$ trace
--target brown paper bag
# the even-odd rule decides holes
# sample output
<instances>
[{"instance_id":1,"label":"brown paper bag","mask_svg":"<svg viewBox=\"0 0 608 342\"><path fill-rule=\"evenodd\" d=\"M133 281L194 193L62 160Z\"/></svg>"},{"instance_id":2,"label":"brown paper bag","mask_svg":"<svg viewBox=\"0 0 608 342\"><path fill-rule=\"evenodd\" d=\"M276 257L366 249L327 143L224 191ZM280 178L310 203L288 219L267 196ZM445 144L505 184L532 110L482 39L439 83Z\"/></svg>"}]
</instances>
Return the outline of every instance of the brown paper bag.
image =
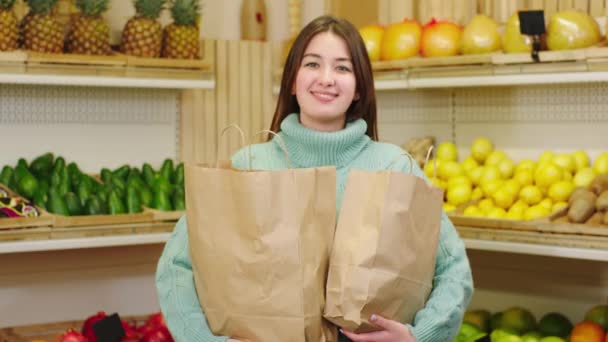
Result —
<instances>
[{"instance_id":1,"label":"brown paper bag","mask_svg":"<svg viewBox=\"0 0 608 342\"><path fill-rule=\"evenodd\" d=\"M407 173L386 171L376 172L351 170L347 181L330 260L324 316L337 325L351 331L366 332L377 330L369 321L370 315L375 314L404 323L411 323L416 312L423 308L432 287L439 236L443 195L441 190L426 183L423 179Z\"/></svg>"},{"instance_id":2,"label":"brown paper bag","mask_svg":"<svg viewBox=\"0 0 608 342\"><path fill-rule=\"evenodd\" d=\"M329 255L335 229L336 211L335 206L336 171L333 167L268 171L247 171L187 165L185 171L187 214L190 252L197 292L213 334L233 337L243 341L270 342L300 342L337 341L337 329L322 317Z\"/></svg>"}]
</instances>

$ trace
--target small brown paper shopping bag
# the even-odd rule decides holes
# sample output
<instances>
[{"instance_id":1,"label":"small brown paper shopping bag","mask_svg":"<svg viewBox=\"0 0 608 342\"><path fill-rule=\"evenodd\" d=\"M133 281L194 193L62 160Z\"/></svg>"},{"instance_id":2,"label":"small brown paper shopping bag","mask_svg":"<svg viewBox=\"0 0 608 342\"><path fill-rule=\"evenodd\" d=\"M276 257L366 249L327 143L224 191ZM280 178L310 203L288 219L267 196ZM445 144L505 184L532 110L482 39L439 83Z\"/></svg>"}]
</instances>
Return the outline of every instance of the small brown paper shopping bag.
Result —
<instances>
[{"instance_id":1,"label":"small brown paper shopping bag","mask_svg":"<svg viewBox=\"0 0 608 342\"><path fill-rule=\"evenodd\" d=\"M430 185L423 179L407 173L388 171L373 172L351 169L346 185L330 260L324 316L337 325L351 331L363 333L379 329L369 322L370 315L375 314L404 323L411 323L416 312L423 308L432 287L439 236L443 194L441 190Z\"/></svg>"},{"instance_id":2,"label":"small brown paper shopping bag","mask_svg":"<svg viewBox=\"0 0 608 342\"><path fill-rule=\"evenodd\" d=\"M216 335L230 336L243 341L266 342L322 342L337 341L337 329L322 317L329 255L335 230L336 214L335 206L336 170L332 167L262 171L252 171L187 165L185 171L187 214L190 252L197 292L211 330Z\"/></svg>"}]
</instances>

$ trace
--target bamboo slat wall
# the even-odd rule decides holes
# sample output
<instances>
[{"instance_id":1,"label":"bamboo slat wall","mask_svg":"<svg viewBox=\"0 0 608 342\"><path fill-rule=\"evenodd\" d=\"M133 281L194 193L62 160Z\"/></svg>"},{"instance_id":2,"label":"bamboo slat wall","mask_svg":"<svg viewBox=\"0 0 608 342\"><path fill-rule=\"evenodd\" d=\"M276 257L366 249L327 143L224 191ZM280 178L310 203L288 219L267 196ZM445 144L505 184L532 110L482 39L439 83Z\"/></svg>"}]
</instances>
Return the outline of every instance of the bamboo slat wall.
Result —
<instances>
[{"instance_id":1,"label":"bamboo slat wall","mask_svg":"<svg viewBox=\"0 0 608 342\"><path fill-rule=\"evenodd\" d=\"M220 139L222 129L232 124L238 124L244 131L248 142L260 142L265 135L254 135L261 130L269 128L275 104L275 100L272 93L273 47L270 43L253 41L231 41L220 40L206 42L206 48L214 55L216 90L191 90L183 92L182 103L181 131L179 135L182 160L199 163L210 163L216 161L216 147L219 142L219 159L227 159L242 146L238 131L229 131Z\"/></svg>"}]
</instances>

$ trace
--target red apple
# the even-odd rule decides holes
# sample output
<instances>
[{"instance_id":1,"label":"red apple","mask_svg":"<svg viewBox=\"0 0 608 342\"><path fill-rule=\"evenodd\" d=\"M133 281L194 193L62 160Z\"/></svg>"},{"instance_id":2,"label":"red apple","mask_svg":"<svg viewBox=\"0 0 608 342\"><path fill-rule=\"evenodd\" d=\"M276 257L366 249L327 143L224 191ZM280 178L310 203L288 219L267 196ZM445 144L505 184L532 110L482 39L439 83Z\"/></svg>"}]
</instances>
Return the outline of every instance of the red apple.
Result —
<instances>
[{"instance_id":1,"label":"red apple","mask_svg":"<svg viewBox=\"0 0 608 342\"><path fill-rule=\"evenodd\" d=\"M422 28L419 22L407 19L402 22L394 23L386 27L382 39L380 57L383 60L394 60L405 59L416 55L419 53Z\"/></svg>"},{"instance_id":2,"label":"red apple","mask_svg":"<svg viewBox=\"0 0 608 342\"><path fill-rule=\"evenodd\" d=\"M462 27L454 23L446 21L438 21L433 18L430 22L424 25L421 40L421 52L424 57L441 57L457 55L460 51L462 35Z\"/></svg>"}]
</instances>

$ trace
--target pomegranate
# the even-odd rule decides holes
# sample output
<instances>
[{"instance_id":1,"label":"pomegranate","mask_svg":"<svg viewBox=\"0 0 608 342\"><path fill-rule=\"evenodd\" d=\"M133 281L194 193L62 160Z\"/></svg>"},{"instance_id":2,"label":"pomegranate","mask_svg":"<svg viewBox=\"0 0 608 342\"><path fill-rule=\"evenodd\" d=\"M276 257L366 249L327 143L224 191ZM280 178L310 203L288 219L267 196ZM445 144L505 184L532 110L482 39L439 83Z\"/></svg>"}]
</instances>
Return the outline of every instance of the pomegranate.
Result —
<instances>
[{"instance_id":1,"label":"pomegranate","mask_svg":"<svg viewBox=\"0 0 608 342\"><path fill-rule=\"evenodd\" d=\"M58 337L57 342L88 342L87 338L83 335L82 335L71 328L66 331L60 336Z\"/></svg>"},{"instance_id":2,"label":"pomegranate","mask_svg":"<svg viewBox=\"0 0 608 342\"><path fill-rule=\"evenodd\" d=\"M444 21L437 21L434 17L431 21L424 25L421 40L421 54L425 57L441 57L457 55L460 51L462 35L462 27L452 22Z\"/></svg>"},{"instance_id":3,"label":"pomegranate","mask_svg":"<svg viewBox=\"0 0 608 342\"><path fill-rule=\"evenodd\" d=\"M146 323L146 325L159 326L166 326L166 325L162 312L158 312L149 317L149 318Z\"/></svg>"},{"instance_id":4,"label":"pomegranate","mask_svg":"<svg viewBox=\"0 0 608 342\"><path fill-rule=\"evenodd\" d=\"M97 342L97 339L94 332L93 328L93 324L107 317L106 313L103 311L99 311L98 313L94 315L87 318L83 324L81 332L90 342Z\"/></svg>"},{"instance_id":5,"label":"pomegranate","mask_svg":"<svg viewBox=\"0 0 608 342\"><path fill-rule=\"evenodd\" d=\"M125 333L124 337L122 338L122 342L137 342L141 339L139 339L139 334L135 328L134 326L129 325L127 321L122 320L121 322Z\"/></svg>"},{"instance_id":6,"label":"pomegranate","mask_svg":"<svg viewBox=\"0 0 608 342\"><path fill-rule=\"evenodd\" d=\"M419 22L407 19L402 22L393 23L386 28L382 37L380 53L380 58L383 60L395 60L404 59L418 55L420 47L420 41L422 32L422 28Z\"/></svg>"},{"instance_id":7,"label":"pomegranate","mask_svg":"<svg viewBox=\"0 0 608 342\"><path fill-rule=\"evenodd\" d=\"M141 340L143 342L172 342L174 341L167 327L165 326L155 326L152 331L151 329L148 333L145 334Z\"/></svg>"}]
</instances>

